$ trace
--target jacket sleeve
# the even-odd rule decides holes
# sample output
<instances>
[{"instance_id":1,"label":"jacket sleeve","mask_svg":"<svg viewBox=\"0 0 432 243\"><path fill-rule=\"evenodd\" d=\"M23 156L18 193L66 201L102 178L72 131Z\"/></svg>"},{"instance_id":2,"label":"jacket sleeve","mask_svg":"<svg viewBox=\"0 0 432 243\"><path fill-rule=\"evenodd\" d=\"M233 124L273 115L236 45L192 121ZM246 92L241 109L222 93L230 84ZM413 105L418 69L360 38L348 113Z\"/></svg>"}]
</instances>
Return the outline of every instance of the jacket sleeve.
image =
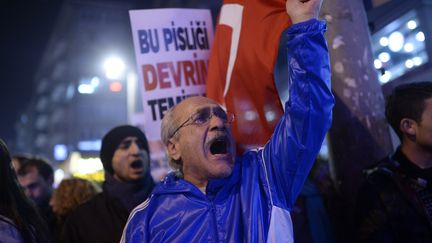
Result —
<instances>
[{"instance_id":1,"label":"jacket sleeve","mask_svg":"<svg viewBox=\"0 0 432 243\"><path fill-rule=\"evenodd\" d=\"M271 138L262 151L263 169L265 179L269 185L271 203L280 207L291 210L307 176L319 151L327 131L331 124L331 118L334 101L330 85L330 71L327 45L323 34L326 29L326 24L322 21L312 19L289 27L287 34L288 36L287 50L288 48L289 98L285 105L285 111Z\"/></svg>"}]
</instances>

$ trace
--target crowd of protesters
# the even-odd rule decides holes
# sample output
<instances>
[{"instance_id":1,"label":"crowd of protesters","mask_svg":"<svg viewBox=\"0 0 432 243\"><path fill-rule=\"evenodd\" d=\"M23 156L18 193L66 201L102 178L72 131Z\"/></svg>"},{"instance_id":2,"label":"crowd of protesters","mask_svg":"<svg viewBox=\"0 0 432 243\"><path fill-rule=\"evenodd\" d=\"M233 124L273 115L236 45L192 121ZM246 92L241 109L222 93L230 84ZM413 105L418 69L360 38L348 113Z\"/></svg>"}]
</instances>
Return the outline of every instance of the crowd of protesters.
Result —
<instances>
[{"instance_id":1,"label":"crowd of protesters","mask_svg":"<svg viewBox=\"0 0 432 243\"><path fill-rule=\"evenodd\" d=\"M233 208L237 200L247 200L239 204L244 206L253 199L241 190L253 191L253 184L263 182L270 183L278 174L262 175L251 166L256 162L238 160L227 163L225 155L234 152L228 126L233 116L226 113L214 102L204 97L195 97L186 100L169 111L163 123L162 135L165 142L173 171L158 186L150 173L150 151L145 134L139 128L128 125L115 127L103 137L100 156L105 172L105 179L101 188L93 182L78 178L64 179L57 188L53 189L53 169L49 161L42 158L23 154L12 156L4 142L0 140L0 242L120 242L144 242L192 239L200 242L209 240L209 236L220 230L220 226L212 224L212 216L207 213L223 216L225 221L234 220L229 217L244 217L245 213ZM386 99L386 118L402 142L395 152L369 168L365 168L365 181L358 194L356 209L356 235L352 237L359 242L431 242L432 194L431 187L432 167L432 82L418 82L398 86ZM299 242L337 242L336 238L319 189L324 184L315 180L320 167L326 164L318 160L301 191L297 191L299 200L289 211L293 220L295 238ZM239 229L234 229L235 238L216 236L224 242L253 241L259 238L249 238ZM254 208L254 216L247 217L248 223L259 223L261 219ZM197 149L200 141L208 148L208 155L199 153ZM206 140L192 139L200 130L195 128L204 129ZM266 197L259 193L277 193L276 188L266 191L263 184L264 192L255 192L257 198ZM244 189L236 184L255 174L256 178L246 182ZM281 198L273 197L272 200L296 200L296 196L286 195ZM175 118L186 111L191 115ZM208 178L205 185L200 184L202 178ZM245 156L250 159L254 156L250 151ZM204 159L209 160L202 166L198 163ZM219 168L210 166L218 163L223 163ZM250 167L237 171L240 165ZM230 205L223 205L222 201L229 201ZM269 228L266 237L272 234ZM289 217L281 219L291 222ZM216 192L224 193L221 198ZM257 204L246 207L252 209ZM277 232L286 231L282 227ZM261 162L271 158L264 158ZM195 164L188 164L195 160Z\"/></svg>"},{"instance_id":2,"label":"crowd of protesters","mask_svg":"<svg viewBox=\"0 0 432 243\"><path fill-rule=\"evenodd\" d=\"M190 167L184 158L192 155L196 158L202 155L185 150L188 146L177 143L188 143L196 128L189 132L184 127L193 125L200 126L207 124L209 132L216 135L209 135L209 150L212 157L230 151L231 142L227 136L230 118L217 104L203 97L187 99L179 108L171 109L166 118L177 120L177 125L171 126L172 121L166 122L163 130L173 171L154 189L155 181L150 174L150 155L146 135L136 127L126 125L115 127L103 137L100 156L105 172L105 180L101 187L88 180L77 178L64 179L57 188L53 189L53 169L47 160L25 154L12 156L4 142L0 139L0 242L119 242L123 233L125 242L149 242L157 238L165 242L183 235L178 227L185 227L189 237L197 241L207 241L201 238L204 230L194 224L204 225L210 232L219 228L205 222L207 215L202 219L206 207L205 198L209 202L218 198L213 190L221 190L225 193L238 193L239 187L223 189L227 185L235 186L237 182L227 181L220 182L217 178L210 177L203 188L188 181ZM432 179L432 82L418 82L398 86L386 99L386 118L402 142L395 152L369 168L365 168L365 181L358 194L356 209L356 235L352 238L359 242L431 242L432 202L431 180ZM316 180L319 167L326 166L322 160L318 160L299 195L297 202L290 211L293 221L295 238L299 242L337 242L319 187L324 186L325 182ZM186 111L191 102L199 105L185 121L175 118L176 109ZM242 179L243 175L235 171L237 163L252 166L238 160L232 165L234 177L228 177L235 181ZM222 214L233 205L228 206L215 203L214 207L220 207L216 213ZM249 220L259 220L256 210ZM237 242L243 239L225 239L224 242ZM254 182L250 181L245 189L250 190ZM267 179L257 176L256 182ZM223 200L229 198L230 194L224 194ZM212 170L201 170L199 175ZM232 216L236 213L231 211L226 216ZM161 212L164 217L154 217ZM254 174L243 169L243 173ZM247 242L259 238L249 238ZM176 232L172 236L167 232Z\"/></svg>"}]
</instances>

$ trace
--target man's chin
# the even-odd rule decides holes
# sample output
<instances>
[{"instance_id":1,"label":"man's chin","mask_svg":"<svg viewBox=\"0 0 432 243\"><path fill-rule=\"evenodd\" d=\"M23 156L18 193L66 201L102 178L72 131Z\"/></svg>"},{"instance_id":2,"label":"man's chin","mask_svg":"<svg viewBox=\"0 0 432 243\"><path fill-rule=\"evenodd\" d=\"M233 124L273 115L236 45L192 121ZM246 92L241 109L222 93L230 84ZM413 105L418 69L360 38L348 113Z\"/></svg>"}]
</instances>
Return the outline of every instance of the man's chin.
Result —
<instances>
[{"instance_id":1,"label":"man's chin","mask_svg":"<svg viewBox=\"0 0 432 243\"><path fill-rule=\"evenodd\" d=\"M144 178L144 174L142 173L140 174L134 174L130 176L130 177L132 181L136 181L140 180Z\"/></svg>"},{"instance_id":2,"label":"man's chin","mask_svg":"<svg viewBox=\"0 0 432 243\"><path fill-rule=\"evenodd\" d=\"M130 174L121 178L121 181L126 182L134 182L142 180L144 178L144 174L142 173L130 173Z\"/></svg>"},{"instance_id":3,"label":"man's chin","mask_svg":"<svg viewBox=\"0 0 432 243\"><path fill-rule=\"evenodd\" d=\"M217 168L217 172L215 174L214 172L214 177L217 178L224 178L228 177L232 174L233 168L233 166L228 162L224 164L219 164Z\"/></svg>"}]
</instances>

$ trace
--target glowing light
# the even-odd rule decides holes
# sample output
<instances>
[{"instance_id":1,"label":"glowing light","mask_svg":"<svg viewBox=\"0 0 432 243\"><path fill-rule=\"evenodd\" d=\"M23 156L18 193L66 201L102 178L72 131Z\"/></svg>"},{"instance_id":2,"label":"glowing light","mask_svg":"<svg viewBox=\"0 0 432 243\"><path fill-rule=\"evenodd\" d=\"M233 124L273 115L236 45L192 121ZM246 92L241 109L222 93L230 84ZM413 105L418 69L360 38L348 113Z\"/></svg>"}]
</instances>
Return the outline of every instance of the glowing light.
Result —
<instances>
[{"instance_id":1,"label":"glowing light","mask_svg":"<svg viewBox=\"0 0 432 243\"><path fill-rule=\"evenodd\" d=\"M382 83L386 83L390 80L392 76L391 72L387 71L381 76L380 75L380 80Z\"/></svg>"},{"instance_id":2,"label":"glowing light","mask_svg":"<svg viewBox=\"0 0 432 243\"><path fill-rule=\"evenodd\" d=\"M407 52L412 52L414 49L414 45L411 43L406 43L404 46L404 51Z\"/></svg>"},{"instance_id":3,"label":"glowing light","mask_svg":"<svg viewBox=\"0 0 432 243\"><path fill-rule=\"evenodd\" d=\"M127 78L128 82L133 82L131 83L136 82L137 82L137 75L134 73L128 73Z\"/></svg>"},{"instance_id":4,"label":"glowing light","mask_svg":"<svg viewBox=\"0 0 432 243\"><path fill-rule=\"evenodd\" d=\"M421 42L425 41L425 36L423 32L421 31L417 33L415 38L416 38L417 41Z\"/></svg>"},{"instance_id":5,"label":"glowing light","mask_svg":"<svg viewBox=\"0 0 432 243\"><path fill-rule=\"evenodd\" d=\"M119 82L112 82L109 87L110 89L110 91L115 92L120 92L122 89L122 84Z\"/></svg>"},{"instance_id":6,"label":"glowing light","mask_svg":"<svg viewBox=\"0 0 432 243\"><path fill-rule=\"evenodd\" d=\"M82 158L80 153L76 152L72 152L70 158L69 171L73 174L77 173L84 174L88 174L93 173L97 171L103 170L103 166L99 158Z\"/></svg>"},{"instance_id":7,"label":"glowing light","mask_svg":"<svg viewBox=\"0 0 432 243\"><path fill-rule=\"evenodd\" d=\"M380 45L384 47L388 46L389 44L389 39L386 37L381 37L379 41Z\"/></svg>"},{"instance_id":8,"label":"glowing light","mask_svg":"<svg viewBox=\"0 0 432 243\"><path fill-rule=\"evenodd\" d=\"M275 120L276 119L276 115L274 111L267 111L266 113L265 111L265 116L267 121L270 122Z\"/></svg>"},{"instance_id":9,"label":"glowing light","mask_svg":"<svg viewBox=\"0 0 432 243\"><path fill-rule=\"evenodd\" d=\"M391 51L396 52L400 51L403 48L404 44L404 37L402 34L402 33L395 31L389 37L389 46L388 46Z\"/></svg>"},{"instance_id":10,"label":"glowing light","mask_svg":"<svg viewBox=\"0 0 432 243\"><path fill-rule=\"evenodd\" d=\"M57 169L56 171L55 169L54 176L54 188L57 188L61 181L64 179L65 175L64 171L61 169Z\"/></svg>"},{"instance_id":11,"label":"glowing light","mask_svg":"<svg viewBox=\"0 0 432 243\"><path fill-rule=\"evenodd\" d=\"M257 119L258 116L257 115L254 111L246 111L244 114L244 118L248 121L252 121Z\"/></svg>"},{"instance_id":12,"label":"glowing light","mask_svg":"<svg viewBox=\"0 0 432 243\"><path fill-rule=\"evenodd\" d=\"M380 61L385 63L389 61L390 59L390 54L386 52L383 52L379 54L378 57Z\"/></svg>"},{"instance_id":13,"label":"glowing light","mask_svg":"<svg viewBox=\"0 0 432 243\"><path fill-rule=\"evenodd\" d=\"M95 91L93 86L89 84L80 84L78 87L78 92L82 94L91 94L95 92L93 91Z\"/></svg>"},{"instance_id":14,"label":"glowing light","mask_svg":"<svg viewBox=\"0 0 432 243\"><path fill-rule=\"evenodd\" d=\"M412 30L416 28L417 26L417 22L413 20L411 20L407 22L407 25L408 29Z\"/></svg>"},{"instance_id":15,"label":"glowing light","mask_svg":"<svg viewBox=\"0 0 432 243\"><path fill-rule=\"evenodd\" d=\"M377 69L383 68L381 67L383 66L381 61L379 59L375 59L374 62L374 67Z\"/></svg>"},{"instance_id":16,"label":"glowing light","mask_svg":"<svg viewBox=\"0 0 432 243\"><path fill-rule=\"evenodd\" d=\"M57 160L64 160L66 159L68 155L68 151L66 145L62 144L56 144L54 147L54 158Z\"/></svg>"},{"instance_id":17,"label":"glowing light","mask_svg":"<svg viewBox=\"0 0 432 243\"><path fill-rule=\"evenodd\" d=\"M98 151L101 147L101 140L83 140L78 142L78 146L77 146L79 150L84 151Z\"/></svg>"},{"instance_id":18,"label":"glowing light","mask_svg":"<svg viewBox=\"0 0 432 243\"><path fill-rule=\"evenodd\" d=\"M99 87L100 81L99 77L96 77L96 76L92 78L90 82L90 83L95 89L98 85Z\"/></svg>"},{"instance_id":19,"label":"glowing light","mask_svg":"<svg viewBox=\"0 0 432 243\"><path fill-rule=\"evenodd\" d=\"M112 58L109 58L104 62L103 66L105 70L105 74L108 79L117 79L121 78L125 69L125 64L123 60L117 57L110 57Z\"/></svg>"},{"instance_id":20,"label":"glowing light","mask_svg":"<svg viewBox=\"0 0 432 243\"><path fill-rule=\"evenodd\" d=\"M414 67L414 63L413 60L409 59L405 61L405 66L409 69L413 67Z\"/></svg>"},{"instance_id":21,"label":"glowing light","mask_svg":"<svg viewBox=\"0 0 432 243\"><path fill-rule=\"evenodd\" d=\"M418 57L414 57L412 60L415 66L417 66L421 65L423 61L422 58L417 56Z\"/></svg>"}]
</instances>

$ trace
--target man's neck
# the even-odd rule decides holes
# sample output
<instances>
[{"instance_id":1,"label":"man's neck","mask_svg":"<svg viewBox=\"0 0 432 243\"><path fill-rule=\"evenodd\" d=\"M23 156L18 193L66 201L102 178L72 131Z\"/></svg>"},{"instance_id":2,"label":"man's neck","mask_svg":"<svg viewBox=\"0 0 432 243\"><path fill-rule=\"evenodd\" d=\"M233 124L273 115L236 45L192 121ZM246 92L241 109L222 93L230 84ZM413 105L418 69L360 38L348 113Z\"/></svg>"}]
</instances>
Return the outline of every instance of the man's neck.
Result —
<instances>
[{"instance_id":1,"label":"man's neck","mask_svg":"<svg viewBox=\"0 0 432 243\"><path fill-rule=\"evenodd\" d=\"M190 182L196 186L196 187L201 188L205 188L207 186L208 182L208 180L195 178L196 177L188 176L186 173L184 176L184 180L186 180Z\"/></svg>"},{"instance_id":2,"label":"man's neck","mask_svg":"<svg viewBox=\"0 0 432 243\"><path fill-rule=\"evenodd\" d=\"M407 142L409 143L403 143L401 146L401 150L406 157L413 163L419 167L419 168L424 169L432 168L432 152L428 151L413 143Z\"/></svg>"}]
</instances>

